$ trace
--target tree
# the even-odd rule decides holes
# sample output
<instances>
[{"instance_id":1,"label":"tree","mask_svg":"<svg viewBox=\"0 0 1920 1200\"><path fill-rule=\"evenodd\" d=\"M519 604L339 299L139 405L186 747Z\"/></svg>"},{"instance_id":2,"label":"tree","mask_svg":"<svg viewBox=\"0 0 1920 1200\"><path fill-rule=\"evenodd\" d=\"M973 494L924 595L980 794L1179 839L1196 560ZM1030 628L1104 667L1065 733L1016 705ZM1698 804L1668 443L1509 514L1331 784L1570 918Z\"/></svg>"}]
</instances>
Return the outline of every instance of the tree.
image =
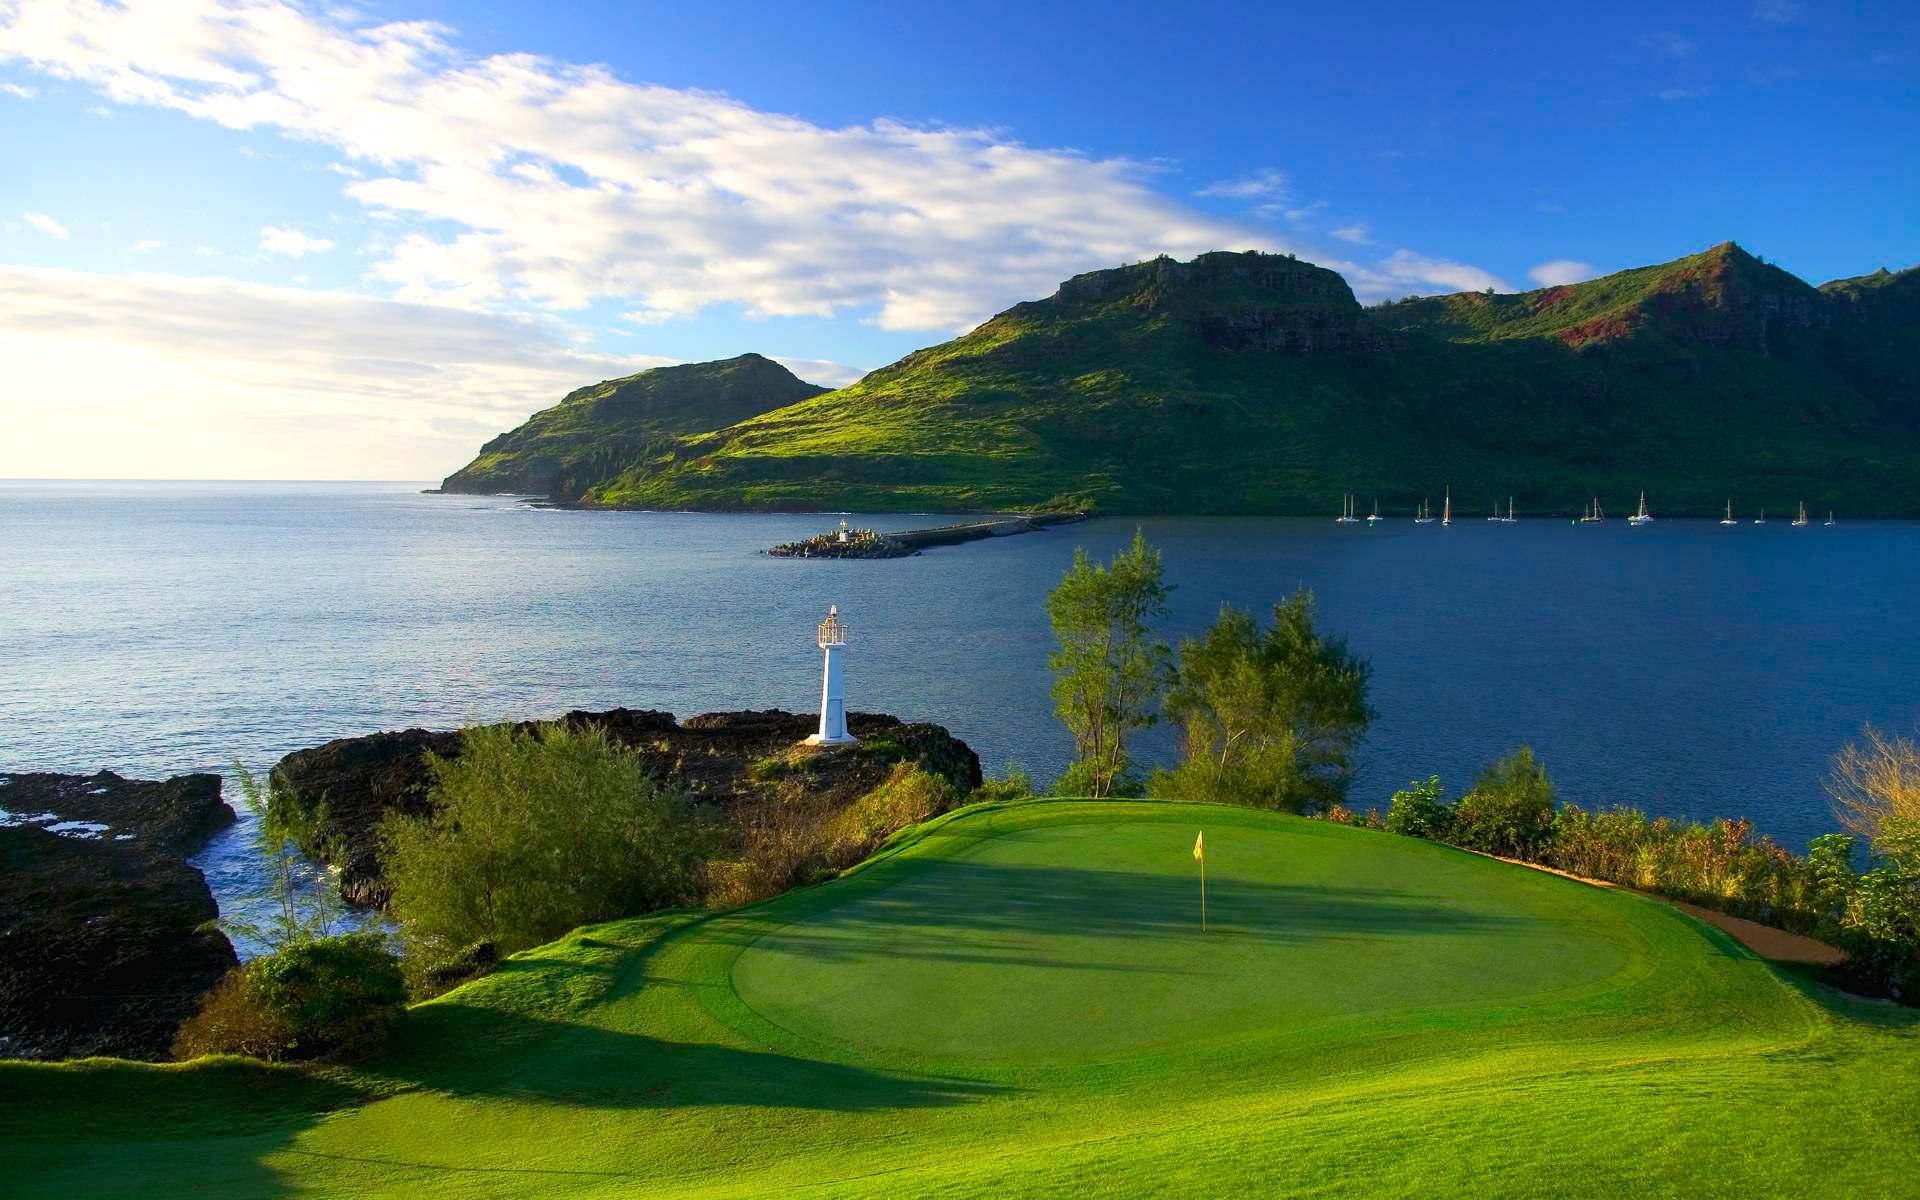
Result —
<instances>
[{"instance_id":1,"label":"tree","mask_svg":"<svg viewBox=\"0 0 1920 1200\"><path fill-rule=\"evenodd\" d=\"M1414 781L1392 795L1384 826L1388 832L1443 841L1451 826L1451 812L1442 798L1442 786L1439 776L1433 774L1426 782Z\"/></svg>"},{"instance_id":2,"label":"tree","mask_svg":"<svg viewBox=\"0 0 1920 1200\"><path fill-rule=\"evenodd\" d=\"M703 830L689 817L682 797L653 778L636 755L611 741L603 727L553 724L522 732L507 724L464 729L458 758L428 757L434 812L420 817L391 812L379 828L384 861L392 886L391 910L398 920L416 970L428 968L478 942L491 942L502 955L549 940L579 925L695 900Z\"/></svg>"},{"instance_id":3,"label":"tree","mask_svg":"<svg viewBox=\"0 0 1920 1200\"><path fill-rule=\"evenodd\" d=\"M1074 563L1048 598L1048 615L1060 648L1048 658L1055 677L1051 690L1057 712L1075 740L1076 762L1055 788L1062 794L1111 795L1123 784L1131 763L1125 745L1130 734L1151 726L1157 719L1152 707L1166 679L1170 654L1167 645L1153 630L1150 623L1165 615L1169 587L1164 582L1161 556L1137 529L1132 545L1104 566L1095 564L1083 549L1076 549Z\"/></svg>"},{"instance_id":4,"label":"tree","mask_svg":"<svg viewBox=\"0 0 1920 1200\"><path fill-rule=\"evenodd\" d=\"M1200 638L1184 640L1166 704L1169 716L1181 724L1183 764L1175 771L1156 777L1155 790L1161 794L1297 812L1325 810L1345 799L1351 779L1353 754L1373 714L1366 701L1371 666L1350 652L1343 639L1322 637L1313 626L1313 597L1303 589L1274 607L1274 623L1262 632L1252 614L1224 605L1218 620Z\"/></svg>"},{"instance_id":5,"label":"tree","mask_svg":"<svg viewBox=\"0 0 1920 1200\"><path fill-rule=\"evenodd\" d=\"M304 815L271 780L265 785L239 762L234 763L235 776L243 801L253 818L256 849L266 866L263 886L246 898L264 913L258 921L226 916L219 923L227 931L263 945L273 953L330 936L343 920L343 906L330 882L303 878L310 865L299 846L317 844L325 816L321 810Z\"/></svg>"},{"instance_id":6,"label":"tree","mask_svg":"<svg viewBox=\"0 0 1920 1200\"><path fill-rule=\"evenodd\" d=\"M1920 748L1911 739L1887 736L1869 724L1862 730L1862 741L1846 745L1833 757L1826 785L1835 815L1846 829L1868 840L1875 852L1887 853L1888 822L1920 822Z\"/></svg>"}]
</instances>

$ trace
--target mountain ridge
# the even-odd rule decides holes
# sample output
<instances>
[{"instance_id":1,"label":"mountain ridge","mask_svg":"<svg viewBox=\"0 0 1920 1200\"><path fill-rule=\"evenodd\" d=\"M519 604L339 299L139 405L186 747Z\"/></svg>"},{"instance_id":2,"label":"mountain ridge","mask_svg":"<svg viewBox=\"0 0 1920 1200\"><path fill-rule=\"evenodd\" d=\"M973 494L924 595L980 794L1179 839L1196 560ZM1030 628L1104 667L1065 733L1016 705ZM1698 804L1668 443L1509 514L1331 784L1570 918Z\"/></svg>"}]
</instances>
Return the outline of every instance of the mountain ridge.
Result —
<instances>
[{"instance_id":1,"label":"mountain ridge","mask_svg":"<svg viewBox=\"0 0 1920 1200\"><path fill-rule=\"evenodd\" d=\"M1184 263L1165 257L1071 277L1047 297L1018 303L959 337L911 353L840 390L822 390L725 425L653 440L571 498L586 506L780 510L991 510L1315 514L1335 511L1347 491L1403 511L1453 485L1456 500L1481 506L1514 494L1523 512L1573 512L1595 491L1615 499L1647 489L1662 512L1709 514L1725 503L1783 508L1799 499L1856 514L1920 514L1920 268L1840 279L1816 288L1729 241L1675 261L1521 293L1470 292L1361 306L1339 273L1284 254L1213 252Z\"/></svg>"}]
</instances>

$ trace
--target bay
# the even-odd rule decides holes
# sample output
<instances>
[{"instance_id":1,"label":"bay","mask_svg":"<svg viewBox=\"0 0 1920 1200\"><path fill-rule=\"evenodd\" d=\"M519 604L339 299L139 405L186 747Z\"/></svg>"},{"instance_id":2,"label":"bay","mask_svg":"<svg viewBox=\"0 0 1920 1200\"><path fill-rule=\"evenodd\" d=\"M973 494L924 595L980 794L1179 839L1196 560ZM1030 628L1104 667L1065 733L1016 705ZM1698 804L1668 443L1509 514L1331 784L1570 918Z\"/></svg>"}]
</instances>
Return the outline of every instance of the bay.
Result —
<instances>
[{"instance_id":1,"label":"bay","mask_svg":"<svg viewBox=\"0 0 1920 1200\"><path fill-rule=\"evenodd\" d=\"M1174 591L1169 635L1195 633L1226 603L1262 610L1298 586L1315 592L1321 621L1373 662L1376 720L1363 750L1354 806L1383 805L1394 787L1434 772L1458 790L1486 760L1525 742L1541 754L1565 799L1701 818L1743 815L1792 848L1833 827L1820 783L1827 759L1867 722L1910 734L1920 713L1920 523L1719 525L1709 520L1573 525L1564 518L1415 526L1403 515L1374 529L1321 519L1113 518L885 561L775 560L759 551L827 528L832 516L581 512L536 509L510 499L420 495L421 483L141 483L0 481L0 771L113 769L135 777L270 764L282 754L338 736L627 705L677 712L818 705L817 621L836 603L852 630L846 682L850 708L942 723L976 748L990 774L1021 764L1044 782L1065 766L1071 745L1050 712L1044 599L1079 545L1104 558L1141 529L1164 553ZM258 882L244 822L197 858L227 908ZM895 514L849 517L853 524L898 530L948 519ZM1143 739L1142 758L1170 758L1171 730Z\"/></svg>"}]
</instances>

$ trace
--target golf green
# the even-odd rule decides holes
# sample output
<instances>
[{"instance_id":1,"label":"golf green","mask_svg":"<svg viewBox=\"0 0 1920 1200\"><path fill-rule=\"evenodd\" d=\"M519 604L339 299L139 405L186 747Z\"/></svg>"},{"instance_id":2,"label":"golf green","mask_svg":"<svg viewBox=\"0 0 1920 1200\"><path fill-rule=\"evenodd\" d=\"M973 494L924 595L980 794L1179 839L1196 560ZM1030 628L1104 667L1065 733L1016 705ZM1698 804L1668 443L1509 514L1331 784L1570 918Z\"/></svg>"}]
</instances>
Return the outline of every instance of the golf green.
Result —
<instances>
[{"instance_id":1,"label":"golf green","mask_svg":"<svg viewBox=\"0 0 1920 1200\"><path fill-rule=\"evenodd\" d=\"M232 1058L181 1064L0 1062L0 1190L13 1197L152 1196L723 1198L748 1197L1327 1197L1912 1196L1920 1133L1920 1012L1858 1000L1778 973L1722 934L1658 902L1379 832L1219 806L1032 800L967 808L906 832L843 878L730 912L669 912L582 928L406 1014L385 1054L355 1066L276 1066ZM1193 835L1207 831L1209 929L1201 931Z\"/></svg>"},{"instance_id":2,"label":"golf green","mask_svg":"<svg viewBox=\"0 0 1920 1200\"><path fill-rule=\"evenodd\" d=\"M1405 839L1362 842L1326 834L1331 827L1223 811L1207 814L1207 928L1202 931L1195 813L1142 807L1129 819L1046 824L991 836L875 889L858 889L756 939L734 963L730 980L743 1002L777 1026L820 1043L933 1057L1028 1063L1092 1059L1213 1040L1276 1036L1307 1023L1414 1009L1518 1001L1594 987L1629 969L1643 944L1628 925L1557 881Z\"/></svg>"}]
</instances>

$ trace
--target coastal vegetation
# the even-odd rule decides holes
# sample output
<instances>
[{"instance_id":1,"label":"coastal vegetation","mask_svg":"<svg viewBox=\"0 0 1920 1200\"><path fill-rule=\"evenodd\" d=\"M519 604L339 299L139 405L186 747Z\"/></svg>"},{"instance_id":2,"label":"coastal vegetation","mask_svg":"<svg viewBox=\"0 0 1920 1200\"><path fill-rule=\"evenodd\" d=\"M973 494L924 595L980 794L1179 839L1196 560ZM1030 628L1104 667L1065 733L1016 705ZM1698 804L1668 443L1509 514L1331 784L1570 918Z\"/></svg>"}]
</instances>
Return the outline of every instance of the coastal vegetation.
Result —
<instances>
[{"instance_id":1,"label":"coastal vegetation","mask_svg":"<svg viewBox=\"0 0 1920 1200\"><path fill-rule=\"evenodd\" d=\"M1158 719L1154 709L1170 670L1171 652L1150 623L1165 616L1168 592L1160 552L1150 546L1138 529L1130 547L1105 564L1096 564L1082 548L1077 548L1072 565L1047 599L1048 616L1059 646L1048 659L1055 676L1052 691L1057 713L1074 739L1076 758L1054 789L1058 794L1103 797L1124 793L1134 786L1127 743L1131 735L1152 726Z\"/></svg>"},{"instance_id":2,"label":"coastal vegetation","mask_svg":"<svg viewBox=\"0 0 1920 1200\"><path fill-rule=\"evenodd\" d=\"M1920 268L1811 286L1729 242L1668 263L1516 294L1469 292L1362 307L1339 274L1286 255L1210 253L1185 263L1161 258L1068 279L1053 296L1016 305L955 340L917 351L845 388L802 396L725 422L696 386L681 399L690 429L594 427L592 460L569 460L553 497L598 506L682 509L1334 514L1346 493L1378 498L1387 515L1403 516L1451 483L1457 495L1516 500L1520 513L1570 515L1598 494L1616 511L1645 489L1663 513L1709 515L1728 501L1789 512L1799 500L1849 515L1915 516L1911 480L1920 461ZM489 446L447 486L496 491L501 459L556 421L551 410Z\"/></svg>"},{"instance_id":3,"label":"coastal vegetation","mask_svg":"<svg viewBox=\"0 0 1920 1200\"><path fill-rule=\"evenodd\" d=\"M1170 798L1235 803L1296 813L1320 811L1347 799L1354 753L1372 717L1366 698L1371 666L1350 652L1342 639L1324 637L1313 626L1313 597L1303 589L1274 606L1272 624L1262 631L1253 615L1224 605L1215 624L1197 638L1183 641L1165 702L1167 715L1180 726L1182 762L1174 769L1156 773L1148 787L1152 794Z\"/></svg>"}]
</instances>

